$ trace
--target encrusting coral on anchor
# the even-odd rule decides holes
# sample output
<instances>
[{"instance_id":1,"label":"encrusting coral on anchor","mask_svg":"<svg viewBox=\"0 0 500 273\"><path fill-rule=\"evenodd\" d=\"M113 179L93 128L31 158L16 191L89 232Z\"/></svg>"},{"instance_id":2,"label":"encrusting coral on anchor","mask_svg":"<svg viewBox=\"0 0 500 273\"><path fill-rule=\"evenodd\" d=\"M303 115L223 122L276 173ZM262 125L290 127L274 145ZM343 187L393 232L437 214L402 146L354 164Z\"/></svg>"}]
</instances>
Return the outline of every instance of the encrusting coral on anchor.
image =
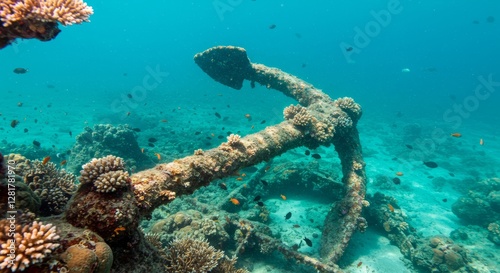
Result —
<instances>
[{"instance_id":1,"label":"encrusting coral on anchor","mask_svg":"<svg viewBox=\"0 0 500 273\"><path fill-rule=\"evenodd\" d=\"M81 171L81 175L79 179L81 184L93 184L97 192L114 192L119 189L126 188L130 179L128 173L123 169L125 168L123 159L112 155L111 155L98 159L94 158L88 163L82 166L83 170Z\"/></svg>"},{"instance_id":2,"label":"encrusting coral on anchor","mask_svg":"<svg viewBox=\"0 0 500 273\"><path fill-rule=\"evenodd\" d=\"M55 251L60 245L59 242L60 237L56 232L56 227L51 224L45 224L35 221L28 225L13 224L10 220L4 219L0 221L0 272L12 272L23 271L31 265L43 262L47 259L49 255Z\"/></svg>"},{"instance_id":3,"label":"encrusting coral on anchor","mask_svg":"<svg viewBox=\"0 0 500 273\"><path fill-rule=\"evenodd\" d=\"M60 31L58 27L58 23L65 25L79 24L83 22L89 21L89 16L93 14L93 9L81 0L2 0L0 3L0 49L8 45L17 38L36 38L42 41L47 41L55 38Z\"/></svg>"}]
</instances>

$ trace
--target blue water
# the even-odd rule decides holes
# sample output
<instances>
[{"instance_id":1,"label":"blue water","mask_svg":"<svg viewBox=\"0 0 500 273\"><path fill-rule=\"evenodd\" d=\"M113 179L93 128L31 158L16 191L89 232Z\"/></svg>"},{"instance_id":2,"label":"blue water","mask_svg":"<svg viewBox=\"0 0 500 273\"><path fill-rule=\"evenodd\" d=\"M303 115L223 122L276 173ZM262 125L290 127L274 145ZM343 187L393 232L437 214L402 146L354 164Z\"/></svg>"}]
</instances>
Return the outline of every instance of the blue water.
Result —
<instances>
[{"instance_id":1,"label":"blue water","mask_svg":"<svg viewBox=\"0 0 500 273\"><path fill-rule=\"evenodd\" d=\"M210 1L98 1L88 0L88 4L95 9L90 22L61 28L62 32L53 41L20 40L0 51L0 151L11 144L30 146L34 139L41 140L44 147L56 146L61 151L72 148L74 137L86 126L102 123L127 124L141 128L141 120L147 116L155 120L168 119L173 128L185 127L195 132L198 124L220 127L212 113L218 111L224 116L236 117L232 129L244 135L282 121L282 109L295 101L261 86L252 90L246 81L243 90L236 91L215 82L199 69L192 59L195 54L213 46L232 45L244 47L251 61L282 69L301 78L335 98L349 96L362 105L364 111L360 126L364 146L373 150L381 149L370 145L370 132L383 134L397 121L399 125L419 123L428 129L439 128L447 133L460 132L465 136L462 145L469 147L485 136L485 142L492 145L485 148L487 155L493 157L498 154L500 87L500 2L492 0L470 1L276 1L272 0ZM254 131L243 115L250 112L257 122ZM18 66L29 70L27 74L16 74L11 71ZM186 109L190 114L175 115L173 109ZM21 121L17 128L11 128L10 123L14 118ZM127 94L134 94L134 101L125 103ZM257 123L262 119L268 120L264 126ZM150 89L143 90L145 78ZM495 22L486 22L491 15Z\"/></svg>"}]
</instances>

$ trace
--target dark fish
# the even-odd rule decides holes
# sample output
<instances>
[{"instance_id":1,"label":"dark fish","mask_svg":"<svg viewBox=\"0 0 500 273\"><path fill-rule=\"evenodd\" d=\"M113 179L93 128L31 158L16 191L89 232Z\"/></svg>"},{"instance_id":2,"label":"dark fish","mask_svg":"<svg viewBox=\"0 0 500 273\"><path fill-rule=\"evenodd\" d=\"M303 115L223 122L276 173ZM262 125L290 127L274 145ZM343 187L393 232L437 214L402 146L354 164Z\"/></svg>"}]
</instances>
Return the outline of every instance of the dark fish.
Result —
<instances>
[{"instance_id":1,"label":"dark fish","mask_svg":"<svg viewBox=\"0 0 500 273\"><path fill-rule=\"evenodd\" d=\"M399 159L396 157L394 157L390 160L397 161Z\"/></svg>"},{"instance_id":2,"label":"dark fish","mask_svg":"<svg viewBox=\"0 0 500 273\"><path fill-rule=\"evenodd\" d=\"M290 212L288 212L285 217L286 220L290 219L292 215L292 213Z\"/></svg>"},{"instance_id":3,"label":"dark fish","mask_svg":"<svg viewBox=\"0 0 500 273\"><path fill-rule=\"evenodd\" d=\"M309 239L305 237L303 240L304 240L309 247L312 247L312 241Z\"/></svg>"},{"instance_id":4,"label":"dark fish","mask_svg":"<svg viewBox=\"0 0 500 273\"><path fill-rule=\"evenodd\" d=\"M226 190L227 190L227 187L225 183L220 183L219 186L221 189Z\"/></svg>"},{"instance_id":5,"label":"dark fish","mask_svg":"<svg viewBox=\"0 0 500 273\"><path fill-rule=\"evenodd\" d=\"M256 196L253 201L259 201L261 198L261 196Z\"/></svg>"},{"instance_id":6,"label":"dark fish","mask_svg":"<svg viewBox=\"0 0 500 273\"><path fill-rule=\"evenodd\" d=\"M430 168L434 168L438 167L438 164L434 162L430 161L426 161L422 162L425 163L423 164Z\"/></svg>"},{"instance_id":7,"label":"dark fish","mask_svg":"<svg viewBox=\"0 0 500 273\"><path fill-rule=\"evenodd\" d=\"M303 68L304 68L308 65L305 63L304 63L300 66Z\"/></svg>"},{"instance_id":8,"label":"dark fish","mask_svg":"<svg viewBox=\"0 0 500 273\"><path fill-rule=\"evenodd\" d=\"M12 71L17 74L24 74L28 72L28 70L24 68L16 68Z\"/></svg>"},{"instance_id":9,"label":"dark fish","mask_svg":"<svg viewBox=\"0 0 500 273\"><path fill-rule=\"evenodd\" d=\"M206 138L207 140L211 140L212 138L208 136Z\"/></svg>"},{"instance_id":10,"label":"dark fish","mask_svg":"<svg viewBox=\"0 0 500 273\"><path fill-rule=\"evenodd\" d=\"M264 186L268 186L268 182L264 180L260 179L262 180L260 180L261 182Z\"/></svg>"},{"instance_id":11,"label":"dark fish","mask_svg":"<svg viewBox=\"0 0 500 273\"><path fill-rule=\"evenodd\" d=\"M50 89L56 88L55 87L55 86L51 84L47 84L46 87Z\"/></svg>"},{"instance_id":12,"label":"dark fish","mask_svg":"<svg viewBox=\"0 0 500 273\"><path fill-rule=\"evenodd\" d=\"M220 119L221 117L221 115L217 112L215 112L215 116Z\"/></svg>"},{"instance_id":13,"label":"dark fish","mask_svg":"<svg viewBox=\"0 0 500 273\"><path fill-rule=\"evenodd\" d=\"M349 52L353 50L353 47L349 47L345 48L346 52Z\"/></svg>"},{"instance_id":14,"label":"dark fish","mask_svg":"<svg viewBox=\"0 0 500 273\"><path fill-rule=\"evenodd\" d=\"M302 39L302 35L299 33L295 33L295 36L300 39L301 37Z\"/></svg>"},{"instance_id":15,"label":"dark fish","mask_svg":"<svg viewBox=\"0 0 500 273\"><path fill-rule=\"evenodd\" d=\"M132 130L136 132L141 132L141 129L139 128L133 128Z\"/></svg>"},{"instance_id":16,"label":"dark fish","mask_svg":"<svg viewBox=\"0 0 500 273\"><path fill-rule=\"evenodd\" d=\"M252 89L255 88L255 81L251 81L251 83L250 84Z\"/></svg>"},{"instance_id":17,"label":"dark fish","mask_svg":"<svg viewBox=\"0 0 500 273\"><path fill-rule=\"evenodd\" d=\"M321 159L321 156L319 154L316 153L311 155L314 159Z\"/></svg>"},{"instance_id":18,"label":"dark fish","mask_svg":"<svg viewBox=\"0 0 500 273\"><path fill-rule=\"evenodd\" d=\"M154 144L150 142L149 144L148 142L148 146L151 147L155 147L155 145Z\"/></svg>"},{"instance_id":19,"label":"dark fish","mask_svg":"<svg viewBox=\"0 0 500 273\"><path fill-rule=\"evenodd\" d=\"M225 136L220 135L216 138L221 139L225 138L223 137Z\"/></svg>"},{"instance_id":20,"label":"dark fish","mask_svg":"<svg viewBox=\"0 0 500 273\"><path fill-rule=\"evenodd\" d=\"M131 94L129 92L127 95L128 98L132 99L133 98Z\"/></svg>"},{"instance_id":21,"label":"dark fish","mask_svg":"<svg viewBox=\"0 0 500 273\"><path fill-rule=\"evenodd\" d=\"M36 119L33 121L36 123L39 121Z\"/></svg>"},{"instance_id":22,"label":"dark fish","mask_svg":"<svg viewBox=\"0 0 500 273\"><path fill-rule=\"evenodd\" d=\"M441 200L444 202L446 202L449 201L445 198Z\"/></svg>"},{"instance_id":23,"label":"dark fish","mask_svg":"<svg viewBox=\"0 0 500 273\"><path fill-rule=\"evenodd\" d=\"M404 145L409 149L413 149L413 146L408 144Z\"/></svg>"},{"instance_id":24,"label":"dark fish","mask_svg":"<svg viewBox=\"0 0 500 273\"><path fill-rule=\"evenodd\" d=\"M271 24L269 27L269 29L275 29L276 27L276 25L275 24Z\"/></svg>"},{"instance_id":25,"label":"dark fish","mask_svg":"<svg viewBox=\"0 0 500 273\"><path fill-rule=\"evenodd\" d=\"M38 141L34 140L33 143L34 146L36 147L40 147L41 145L42 144Z\"/></svg>"},{"instance_id":26,"label":"dark fish","mask_svg":"<svg viewBox=\"0 0 500 273\"><path fill-rule=\"evenodd\" d=\"M157 139L153 137L152 137L148 139L148 142L155 143L153 142L157 142Z\"/></svg>"},{"instance_id":27,"label":"dark fish","mask_svg":"<svg viewBox=\"0 0 500 273\"><path fill-rule=\"evenodd\" d=\"M221 120L226 121L230 118L226 116L227 117L225 117Z\"/></svg>"},{"instance_id":28,"label":"dark fish","mask_svg":"<svg viewBox=\"0 0 500 273\"><path fill-rule=\"evenodd\" d=\"M471 23L475 24L479 24L479 21L475 20Z\"/></svg>"},{"instance_id":29,"label":"dark fish","mask_svg":"<svg viewBox=\"0 0 500 273\"><path fill-rule=\"evenodd\" d=\"M72 136L72 131L69 131L69 134L71 138Z\"/></svg>"},{"instance_id":30,"label":"dark fish","mask_svg":"<svg viewBox=\"0 0 500 273\"><path fill-rule=\"evenodd\" d=\"M266 120L263 120L259 123L262 124L266 123Z\"/></svg>"},{"instance_id":31,"label":"dark fish","mask_svg":"<svg viewBox=\"0 0 500 273\"><path fill-rule=\"evenodd\" d=\"M23 131L25 132L23 133L25 133L29 132L28 131L27 127L26 129L25 127Z\"/></svg>"},{"instance_id":32,"label":"dark fish","mask_svg":"<svg viewBox=\"0 0 500 273\"><path fill-rule=\"evenodd\" d=\"M401 184L401 179L397 177L395 177L392 179L394 184L398 185Z\"/></svg>"},{"instance_id":33,"label":"dark fish","mask_svg":"<svg viewBox=\"0 0 500 273\"><path fill-rule=\"evenodd\" d=\"M200 131L196 131L195 134L196 135L200 135L202 133Z\"/></svg>"},{"instance_id":34,"label":"dark fish","mask_svg":"<svg viewBox=\"0 0 500 273\"><path fill-rule=\"evenodd\" d=\"M488 18L487 16L486 22L489 23L494 23L495 19L493 16L489 16Z\"/></svg>"},{"instance_id":35,"label":"dark fish","mask_svg":"<svg viewBox=\"0 0 500 273\"><path fill-rule=\"evenodd\" d=\"M455 177L455 174L450 172L449 174L451 177Z\"/></svg>"},{"instance_id":36,"label":"dark fish","mask_svg":"<svg viewBox=\"0 0 500 273\"><path fill-rule=\"evenodd\" d=\"M262 207L263 205L264 207L264 203L261 201L257 202L258 205Z\"/></svg>"},{"instance_id":37,"label":"dark fish","mask_svg":"<svg viewBox=\"0 0 500 273\"><path fill-rule=\"evenodd\" d=\"M310 155L310 151L309 150L305 150L305 155L308 156Z\"/></svg>"},{"instance_id":38,"label":"dark fish","mask_svg":"<svg viewBox=\"0 0 500 273\"><path fill-rule=\"evenodd\" d=\"M12 120L10 124L11 127L14 128L20 123L18 120Z\"/></svg>"}]
</instances>

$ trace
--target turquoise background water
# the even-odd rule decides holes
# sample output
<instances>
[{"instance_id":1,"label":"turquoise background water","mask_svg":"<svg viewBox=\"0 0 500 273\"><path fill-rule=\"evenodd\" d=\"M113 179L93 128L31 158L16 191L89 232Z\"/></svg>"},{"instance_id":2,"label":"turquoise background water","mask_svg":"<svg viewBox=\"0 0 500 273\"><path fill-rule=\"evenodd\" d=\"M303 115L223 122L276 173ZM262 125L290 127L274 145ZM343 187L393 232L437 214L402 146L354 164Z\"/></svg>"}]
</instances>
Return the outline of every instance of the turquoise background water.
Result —
<instances>
[{"instance_id":1,"label":"turquoise background water","mask_svg":"<svg viewBox=\"0 0 500 273\"><path fill-rule=\"evenodd\" d=\"M0 51L0 92L4 95L2 128L17 137L16 132L9 127L10 119L41 115L38 111L50 103L53 108L44 110L44 114L55 117L51 124L60 119L67 119L68 126L78 133L84 125L103 122L124 123L123 115L129 111L151 110L156 111L184 102L188 105L223 105L228 101L247 110L275 112L277 122L281 117L282 106L292 102L281 95L260 90L250 92L248 82L242 92L234 92L210 79L193 62L193 55L215 45L233 45L245 47L252 61L280 68L313 84L333 97L351 96L364 107L365 117L375 117L379 120L392 120L396 115L434 120L456 130L461 126L483 123L490 130L497 130L499 94L493 91L487 99L474 101L474 91L483 76L499 82L500 3L496 1L360 1L246 1L148 1L146 5L143 1L87 1L95 10L90 23L65 27L54 41L22 40ZM158 69L168 76L146 93L137 94L135 105L124 105L123 96L141 86L148 73L148 67ZM465 103L470 103L467 117L445 112ZM362 45L356 40L357 28L371 35ZM11 73L15 67L27 68L30 72L20 75ZM382 22L374 15L394 11ZM348 53L343 45L352 45L355 49ZM489 15L498 19L491 23L486 22ZM20 100L26 108L15 107ZM225 98L216 98L219 93L225 93ZM69 116L79 113L74 122ZM409 67L409 74L401 71Z\"/></svg>"}]
</instances>

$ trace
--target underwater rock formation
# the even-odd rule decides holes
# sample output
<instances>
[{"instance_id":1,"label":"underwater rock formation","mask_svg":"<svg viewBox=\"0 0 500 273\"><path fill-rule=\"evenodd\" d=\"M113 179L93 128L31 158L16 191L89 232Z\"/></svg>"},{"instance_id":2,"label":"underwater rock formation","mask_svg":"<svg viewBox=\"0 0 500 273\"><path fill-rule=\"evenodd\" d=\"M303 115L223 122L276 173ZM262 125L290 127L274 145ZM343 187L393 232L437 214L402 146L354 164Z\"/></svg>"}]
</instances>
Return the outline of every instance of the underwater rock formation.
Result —
<instances>
[{"instance_id":1,"label":"underwater rock formation","mask_svg":"<svg viewBox=\"0 0 500 273\"><path fill-rule=\"evenodd\" d=\"M398 246L402 254L414 264L418 268L424 270L424 272L477 272L481 265L472 256L468 250L458 244L454 243L450 238L442 235L426 237L422 237L415 228L408 223L407 216L397 204L397 200L393 198L377 192L373 197L369 196L370 206L366 210L367 217L368 221L385 233L392 243Z\"/></svg>"},{"instance_id":2,"label":"underwater rock formation","mask_svg":"<svg viewBox=\"0 0 500 273\"><path fill-rule=\"evenodd\" d=\"M110 154L124 158L129 169L133 171L143 169L153 165L142 152L137 142L137 133L131 129L128 125L121 125L113 126L109 124L98 124L91 128L86 126L83 132L76 137L76 142L72 148L70 156L68 160L67 168L74 173L79 172L82 165L94 158L103 157Z\"/></svg>"},{"instance_id":3,"label":"underwater rock formation","mask_svg":"<svg viewBox=\"0 0 500 273\"><path fill-rule=\"evenodd\" d=\"M485 227L489 224L496 221L500 221L500 178L490 178L480 181L472 186L466 195L459 198L452 206L453 213L463 220L471 224L479 225Z\"/></svg>"},{"instance_id":4,"label":"underwater rock formation","mask_svg":"<svg viewBox=\"0 0 500 273\"><path fill-rule=\"evenodd\" d=\"M80 0L48 0L44 1L28 0L2 0L0 3L0 50L13 42L17 38L29 39L34 38L44 41L48 41L56 37L59 32L58 23L65 25L79 24L88 20L89 16L93 13L93 9L84 2Z\"/></svg>"}]
</instances>

